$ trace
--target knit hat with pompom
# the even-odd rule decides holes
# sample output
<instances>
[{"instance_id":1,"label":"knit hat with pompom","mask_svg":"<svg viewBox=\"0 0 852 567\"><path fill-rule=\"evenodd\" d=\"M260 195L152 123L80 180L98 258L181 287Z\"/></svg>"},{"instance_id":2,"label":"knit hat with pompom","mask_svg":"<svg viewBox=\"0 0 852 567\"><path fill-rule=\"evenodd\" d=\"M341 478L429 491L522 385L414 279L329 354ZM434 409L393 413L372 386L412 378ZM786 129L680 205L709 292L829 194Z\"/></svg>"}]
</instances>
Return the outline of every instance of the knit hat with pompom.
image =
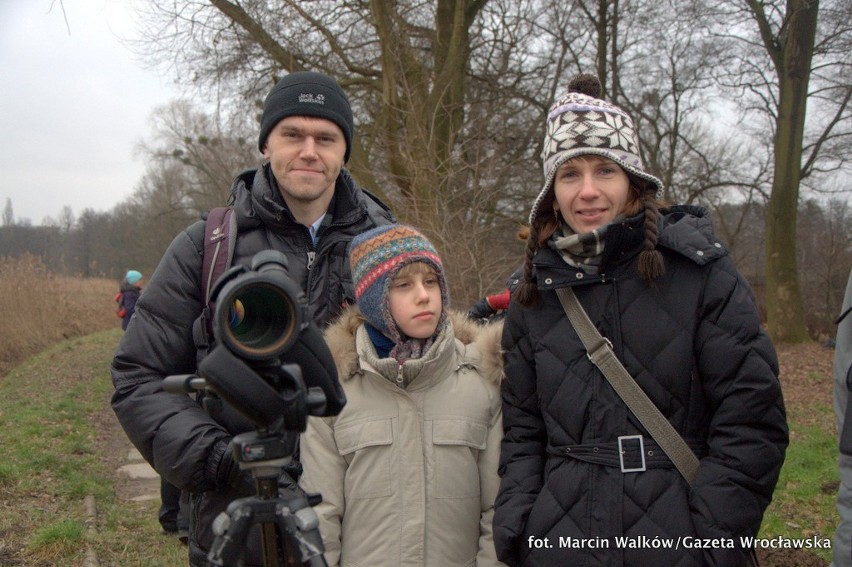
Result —
<instances>
[{"instance_id":1,"label":"knit hat with pompom","mask_svg":"<svg viewBox=\"0 0 852 567\"><path fill-rule=\"evenodd\" d=\"M600 98L602 89L600 82L594 75L580 74L569 83L568 90L551 106L547 119L547 129L541 153L545 182L533 205L529 218L531 223L538 214L552 214L552 211L539 211L541 204L552 189L554 178L559 167L570 159L583 155L597 155L612 160L633 176L645 181L645 190L654 190L658 198L662 198L663 188L662 181L645 171L640 154L639 143L633 121L625 111Z\"/></svg>"}]
</instances>

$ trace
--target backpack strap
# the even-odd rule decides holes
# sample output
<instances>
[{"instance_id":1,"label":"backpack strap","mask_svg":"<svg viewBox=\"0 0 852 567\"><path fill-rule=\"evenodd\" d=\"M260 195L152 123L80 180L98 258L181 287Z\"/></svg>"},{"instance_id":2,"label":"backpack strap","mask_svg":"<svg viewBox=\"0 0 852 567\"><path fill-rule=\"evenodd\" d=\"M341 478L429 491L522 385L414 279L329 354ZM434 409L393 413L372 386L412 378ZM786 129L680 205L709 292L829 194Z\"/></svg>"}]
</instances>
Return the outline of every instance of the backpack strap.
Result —
<instances>
[{"instance_id":1,"label":"backpack strap","mask_svg":"<svg viewBox=\"0 0 852 567\"><path fill-rule=\"evenodd\" d=\"M237 231L236 219L232 207L217 207L210 210L206 219L203 246L203 254L201 288L201 295L203 302L202 320L209 337L212 337L212 328L211 323L213 308L211 293L215 283L230 266L233 260Z\"/></svg>"}]
</instances>

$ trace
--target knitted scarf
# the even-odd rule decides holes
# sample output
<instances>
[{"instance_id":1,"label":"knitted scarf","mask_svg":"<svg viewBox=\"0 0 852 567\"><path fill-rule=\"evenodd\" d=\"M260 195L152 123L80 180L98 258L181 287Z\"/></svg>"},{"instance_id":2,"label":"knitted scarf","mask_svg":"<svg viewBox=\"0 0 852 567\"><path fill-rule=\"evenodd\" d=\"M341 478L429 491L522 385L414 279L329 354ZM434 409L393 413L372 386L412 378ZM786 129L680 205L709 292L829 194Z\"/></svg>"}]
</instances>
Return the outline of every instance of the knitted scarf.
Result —
<instances>
[{"instance_id":1,"label":"knitted scarf","mask_svg":"<svg viewBox=\"0 0 852 567\"><path fill-rule=\"evenodd\" d=\"M395 322L391 321L396 329L399 338L396 343L368 322L364 323L372 344L380 358L390 358L395 360L398 364L402 364L409 360L415 360L421 358L432 345L437 337L446 326L447 322L447 315L443 314L433 336L425 339L419 339L408 337L401 332Z\"/></svg>"},{"instance_id":2,"label":"knitted scarf","mask_svg":"<svg viewBox=\"0 0 852 567\"><path fill-rule=\"evenodd\" d=\"M431 347L437 335L442 329L440 324L436 330L435 335L426 339L418 339L412 338L402 335L402 338L390 352L390 357L394 359L401 364L409 360L417 359L421 358L426 351Z\"/></svg>"},{"instance_id":3,"label":"knitted scarf","mask_svg":"<svg viewBox=\"0 0 852 567\"><path fill-rule=\"evenodd\" d=\"M560 230L556 230L548 243L551 248L557 251L566 263L589 274L598 274L600 267L604 245L604 238L609 224L583 234L576 233L568 224L563 222Z\"/></svg>"}]
</instances>

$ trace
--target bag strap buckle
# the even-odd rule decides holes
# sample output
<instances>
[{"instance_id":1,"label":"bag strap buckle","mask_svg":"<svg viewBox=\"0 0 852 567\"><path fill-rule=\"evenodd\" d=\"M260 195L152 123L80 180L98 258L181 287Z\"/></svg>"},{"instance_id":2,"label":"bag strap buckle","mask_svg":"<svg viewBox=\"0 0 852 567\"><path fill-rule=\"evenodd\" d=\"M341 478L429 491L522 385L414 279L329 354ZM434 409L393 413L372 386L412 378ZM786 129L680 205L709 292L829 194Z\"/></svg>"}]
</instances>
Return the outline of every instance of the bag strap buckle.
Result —
<instances>
[{"instance_id":1,"label":"bag strap buckle","mask_svg":"<svg viewBox=\"0 0 852 567\"><path fill-rule=\"evenodd\" d=\"M628 435L626 436L619 436L617 440L618 444L618 448L620 467L622 473L627 473L642 472L646 471L646 467L644 446L643 435ZM625 452L623 443L626 441L638 441L639 449L639 453L641 457L641 466L637 467L627 468L625 467L624 456Z\"/></svg>"}]
</instances>

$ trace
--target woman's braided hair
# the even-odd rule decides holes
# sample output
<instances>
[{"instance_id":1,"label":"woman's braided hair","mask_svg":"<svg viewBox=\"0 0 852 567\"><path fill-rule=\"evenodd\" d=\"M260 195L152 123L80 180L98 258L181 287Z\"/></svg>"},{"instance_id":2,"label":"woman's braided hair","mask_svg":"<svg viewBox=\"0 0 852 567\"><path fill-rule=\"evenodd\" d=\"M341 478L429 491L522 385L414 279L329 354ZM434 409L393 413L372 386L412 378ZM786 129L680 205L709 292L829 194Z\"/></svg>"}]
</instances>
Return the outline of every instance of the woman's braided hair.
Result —
<instances>
[{"instance_id":1,"label":"woman's braided hair","mask_svg":"<svg viewBox=\"0 0 852 567\"><path fill-rule=\"evenodd\" d=\"M656 247L658 239L658 221L660 214L659 207L653 191L646 190L643 195L644 213L644 225L645 237L643 249L638 256L637 271L640 278L649 283L665 273L665 266L662 254Z\"/></svg>"}]
</instances>

